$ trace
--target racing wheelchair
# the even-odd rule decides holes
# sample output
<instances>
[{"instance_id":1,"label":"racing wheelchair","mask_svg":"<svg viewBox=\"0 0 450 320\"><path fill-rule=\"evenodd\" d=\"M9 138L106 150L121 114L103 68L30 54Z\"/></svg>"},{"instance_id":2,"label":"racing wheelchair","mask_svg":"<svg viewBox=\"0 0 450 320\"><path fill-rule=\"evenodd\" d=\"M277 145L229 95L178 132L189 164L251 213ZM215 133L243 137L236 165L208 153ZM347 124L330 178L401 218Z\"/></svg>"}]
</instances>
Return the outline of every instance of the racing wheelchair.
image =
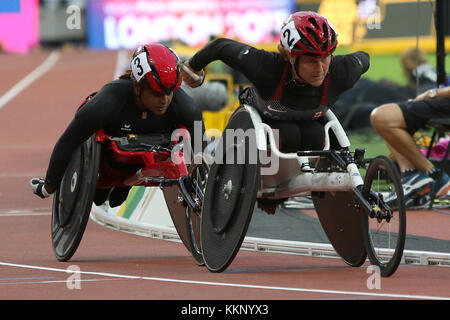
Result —
<instances>
[{"instance_id":1,"label":"racing wheelchair","mask_svg":"<svg viewBox=\"0 0 450 320\"><path fill-rule=\"evenodd\" d=\"M51 231L54 254L59 261L68 261L76 251L82 238L89 218L92 205L99 194L108 194L109 189L135 186L156 187L162 188L168 209L177 232L182 242L191 254L198 265L204 265L200 247L200 220L202 204L207 176L209 167L202 155L196 155L189 165L183 155L183 147L177 141L173 141L170 134L148 134L144 135L130 134L124 137L113 137L104 133L102 129L92 136L75 151L65 172L60 187L56 192L53 201Z\"/></svg>"},{"instance_id":2,"label":"racing wheelchair","mask_svg":"<svg viewBox=\"0 0 450 320\"><path fill-rule=\"evenodd\" d=\"M369 258L371 264L379 267L381 275L387 277L395 272L402 258L405 240L406 224L406 215L402 187L398 171L390 159L384 156L368 159L364 158L365 149L357 149L352 153L349 148L350 143L345 132L333 112L329 108L325 113L325 145L323 150L282 153L278 148L273 130L263 122L257 109L244 103L232 115L219 141L215 156L215 161L211 164L204 197L200 229L202 254L206 267L213 272L222 272L230 265L240 248L250 223L256 201L285 199L289 197L311 195L320 223L334 249L347 264L353 267L359 267ZM338 141L339 147L330 149L330 129ZM365 172L364 180L360 170Z\"/></svg>"}]
</instances>

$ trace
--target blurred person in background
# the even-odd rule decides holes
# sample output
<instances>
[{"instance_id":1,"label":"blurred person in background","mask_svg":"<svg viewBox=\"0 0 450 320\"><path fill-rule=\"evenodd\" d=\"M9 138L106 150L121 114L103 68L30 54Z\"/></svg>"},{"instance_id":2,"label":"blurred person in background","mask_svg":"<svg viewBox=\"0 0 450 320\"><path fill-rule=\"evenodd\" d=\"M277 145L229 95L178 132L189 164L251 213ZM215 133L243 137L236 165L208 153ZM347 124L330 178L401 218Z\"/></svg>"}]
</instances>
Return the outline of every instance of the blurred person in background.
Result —
<instances>
[{"instance_id":1,"label":"blurred person in background","mask_svg":"<svg viewBox=\"0 0 450 320\"><path fill-rule=\"evenodd\" d=\"M191 99L180 87L182 81L180 70L182 65L177 56L171 49L161 44L154 43L140 46L134 53L130 65L131 69L126 71L123 75L102 87L98 92L89 96L76 113L73 119L57 142L53 150L45 179L39 178L32 178L30 184L33 192L41 198L45 198L56 191L59 187L72 154L75 150L99 129L104 129L105 133L115 137L127 136L128 134L171 133L180 125L184 125L190 133L191 146L193 149L194 129L194 122L198 121L202 126L202 138L205 130L201 111L196 106ZM131 187L119 187L110 189L97 189L94 200L98 206L108 199L111 207L119 206L126 198Z\"/></svg>"},{"instance_id":2,"label":"blurred person in background","mask_svg":"<svg viewBox=\"0 0 450 320\"><path fill-rule=\"evenodd\" d=\"M415 48L404 50L400 56L400 62L403 73L407 81L405 85L401 85L390 80L383 78L377 81L366 78L360 79L352 89L342 94L335 105L336 109L336 115L345 129L361 132L367 132L372 130L370 122L370 113L377 107L383 104L405 101L409 99L413 99L419 94L436 87L437 73L434 67L428 62L426 54L422 51Z\"/></svg>"},{"instance_id":3,"label":"blurred person in background","mask_svg":"<svg viewBox=\"0 0 450 320\"><path fill-rule=\"evenodd\" d=\"M243 91L240 95L241 104L246 103L258 109L264 121L274 129L279 129L279 143L281 151L289 153L301 150L321 150L324 145L324 121L323 116L326 110L336 102L341 93L351 88L369 67L369 55L363 51L342 55L332 56L338 43L338 35L329 21L321 15L311 11L301 11L290 15L283 24L281 31L281 38L277 52L268 52L230 39L218 38L208 43L185 63L188 68L199 76L204 77L203 69L210 63L216 60L220 60L232 68L240 72L251 82L252 86ZM273 202L258 198L258 206L269 213L274 213L279 200ZM192 87L200 86L203 81L194 79L186 72L182 70L183 80Z\"/></svg>"},{"instance_id":4,"label":"blurred person in background","mask_svg":"<svg viewBox=\"0 0 450 320\"><path fill-rule=\"evenodd\" d=\"M413 48L404 51L401 55L401 62L404 74L408 81L407 86L411 88L417 95L422 93L428 90L436 87L437 76L437 72L435 68L429 63L427 57L425 53L419 49Z\"/></svg>"},{"instance_id":5,"label":"blurred person in background","mask_svg":"<svg viewBox=\"0 0 450 320\"><path fill-rule=\"evenodd\" d=\"M389 103L381 105L373 110L370 117L371 124L375 130L385 141L387 146L397 160L401 174L406 207L423 205L429 200L431 191L436 191L436 198L445 197L450 189L450 178L444 171L439 184L440 169L436 168L422 153L413 138L413 134L420 129L424 129L429 119L442 118L450 118L450 87L428 89L414 99L398 103ZM394 200L387 197L387 201Z\"/></svg>"}]
</instances>

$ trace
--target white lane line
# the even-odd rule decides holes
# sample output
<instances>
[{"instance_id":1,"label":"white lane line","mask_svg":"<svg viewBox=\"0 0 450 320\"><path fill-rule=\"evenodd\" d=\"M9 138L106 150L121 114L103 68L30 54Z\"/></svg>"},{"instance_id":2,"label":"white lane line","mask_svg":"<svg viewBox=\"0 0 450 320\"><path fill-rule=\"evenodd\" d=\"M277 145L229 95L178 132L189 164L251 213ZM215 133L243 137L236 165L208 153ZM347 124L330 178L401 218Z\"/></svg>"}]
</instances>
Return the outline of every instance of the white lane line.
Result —
<instances>
[{"instance_id":1,"label":"white lane line","mask_svg":"<svg viewBox=\"0 0 450 320\"><path fill-rule=\"evenodd\" d=\"M30 211L32 210L27 211L9 210L11 211L1 212L0 210L0 217L8 217L27 216L46 216L51 215L51 212L42 212ZM47 207L46 210L49 210Z\"/></svg>"},{"instance_id":2,"label":"white lane line","mask_svg":"<svg viewBox=\"0 0 450 320\"><path fill-rule=\"evenodd\" d=\"M24 285L35 284L44 284L63 283L68 283L68 280L44 280L40 281L28 281L8 282L0 282L0 286L5 285L15 285L22 284L20 285L26 284ZM122 280L120 279L78 279L75 281L80 282L92 282L109 281L113 281Z\"/></svg>"},{"instance_id":3,"label":"white lane line","mask_svg":"<svg viewBox=\"0 0 450 320\"><path fill-rule=\"evenodd\" d=\"M70 273L71 274L75 273L125 279L134 279L176 283L191 284L213 286L233 287L257 289L287 291L329 294L363 296L386 298L393 298L397 299L401 298L414 299L439 300L450 300L450 297L429 296L417 295L411 295L391 293L360 292L356 291L327 290L319 289L285 287L272 286L250 285L235 283L227 283L176 279L153 277L146 277L127 275L109 273L97 272L76 271L65 269L53 268L37 266L0 262L0 265L12 267L24 268L58 272Z\"/></svg>"},{"instance_id":4,"label":"white lane line","mask_svg":"<svg viewBox=\"0 0 450 320\"><path fill-rule=\"evenodd\" d=\"M93 275L109 277L121 278L130 279L142 279L142 277L138 276L123 275L117 274L107 273L97 272L75 271L77 270L64 269L47 267L18 264L4 262L0 262L0 265L12 267L31 269L49 271L58 272L62 272L72 274L76 273Z\"/></svg>"},{"instance_id":5,"label":"white lane line","mask_svg":"<svg viewBox=\"0 0 450 320\"><path fill-rule=\"evenodd\" d=\"M5 209L0 209L0 217L21 216L25 216L46 215L51 215L51 207L35 207L31 208L25 208Z\"/></svg>"},{"instance_id":6,"label":"white lane line","mask_svg":"<svg viewBox=\"0 0 450 320\"><path fill-rule=\"evenodd\" d=\"M0 109L19 94L22 91L32 83L52 68L53 66L59 58L60 55L58 51L52 51L45 61L42 63L34 70L16 84L8 91L4 95L0 97Z\"/></svg>"},{"instance_id":7,"label":"white lane line","mask_svg":"<svg viewBox=\"0 0 450 320\"><path fill-rule=\"evenodd\" d=\"M128 69L130 68L130 59L128 51L124 50L119 50L117 53L117 57L115 69L113 77L113 79L116 79L121 75Z\"/></svg>"}]
</instances>

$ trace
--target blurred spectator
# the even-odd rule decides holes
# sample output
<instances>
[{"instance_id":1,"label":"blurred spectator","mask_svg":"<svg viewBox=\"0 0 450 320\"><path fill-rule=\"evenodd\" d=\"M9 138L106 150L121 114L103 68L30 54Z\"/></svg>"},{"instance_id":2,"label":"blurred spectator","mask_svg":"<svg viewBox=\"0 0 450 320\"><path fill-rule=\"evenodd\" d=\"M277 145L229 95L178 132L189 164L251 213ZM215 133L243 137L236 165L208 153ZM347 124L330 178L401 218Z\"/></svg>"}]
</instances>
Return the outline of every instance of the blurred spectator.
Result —
<instances>
[{"instance_id":1,"label":"blurred spectator","mask_svg":"<svg viewBox=\"0 0 450 320\"><path fill-rule=\"evenodd\" d=\"M424 52L414 48L406 50L401 54L400 59L404 74L408 81L406 86L403 86L386 79L375 81L365 78L360 79L352 89L343 93L335 104L333 110L345 129L357 131L364 131L371 130L370 119L370 114L374 108L380 105L393 102L405 101L409 99L413 99L419 94L429 89L436 87L436 82L437 76L436 71L428 61Z\"/></svg>"},{"instance_id":2,"label":"blurred spectator","mask_svg":"<svg viewBox=\"0 0 450 320\"><path fill-rule=\"evenodd\" d=\"M436 87L437 73L435 69L428 61L425 53L419 49L414 48L408 49L402 53L401 57L401 61L404 73L408 80L407 86L415 90L419 94Z\"/></svg>"},{"instance_id":3,"label":"blurred spectator","mask_svg":"<svg viewBox=\"0 0 450 320\"><path fill-rule=\"evenodd\" d=\"M429 200L431 191L436 191L436 198L445 197L450 189L450 178L444 171L441 176L441 169L437 168L421 153L412 136L415 132L425 127L430 119L439 118L450 118L450 87L431 89L417 96L414 100L398 103L386 103L373 110L370 119L373 127L385 141L387 146L394 156L400 168L406 207L422 205ZM393 200L386 197L386 201Z\"/></svg>"}]
</instances>

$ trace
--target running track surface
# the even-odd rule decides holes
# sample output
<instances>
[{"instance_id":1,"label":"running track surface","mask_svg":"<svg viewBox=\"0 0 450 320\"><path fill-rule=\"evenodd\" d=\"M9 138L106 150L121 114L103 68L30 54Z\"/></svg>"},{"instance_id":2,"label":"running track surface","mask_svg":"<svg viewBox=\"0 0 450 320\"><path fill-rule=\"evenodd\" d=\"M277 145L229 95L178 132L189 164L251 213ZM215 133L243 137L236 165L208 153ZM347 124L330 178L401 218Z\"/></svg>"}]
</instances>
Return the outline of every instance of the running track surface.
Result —
<instances>
[{"instance_id":1,"label":"running track surface","mask_svg":"<svg viewBox=\"0 0 450 320\"><path fill-rule=\"evenodd\" d=\"M236 300L358 299L393 299L450 298L450 268L431 266L401 265L393 277L381 279L381 289L369 289L367 285L371 273L367 273L367 264L359 268L351 268L339 259L321 258L241 250L226 272L217 274L197 266L181 243L142 237L106 228L90 220L78 251L68 263L58 262L53 254L50 235L51 207L52 198L41 200L32 194L28 184L30 177L44 176L53 145L71 119L76 109L85 96L98 89L113 78L118 52L94 52L78 49L58 52L58 60L47 72L16 95L0 108L0 149L2 154L0 164L0 299L145 299L178 300L182 299L217 300ZM0 55L2 75L0 82L0 97L44 62L51 53L47 51L38 51L28 55ZM424 211L420 212L408 212L408 232L449 240L450 215ZM80 270L80 274L67 273L67 269ZM70 282L76 278L81 282Z\"/></svg>"}]
</instances>

